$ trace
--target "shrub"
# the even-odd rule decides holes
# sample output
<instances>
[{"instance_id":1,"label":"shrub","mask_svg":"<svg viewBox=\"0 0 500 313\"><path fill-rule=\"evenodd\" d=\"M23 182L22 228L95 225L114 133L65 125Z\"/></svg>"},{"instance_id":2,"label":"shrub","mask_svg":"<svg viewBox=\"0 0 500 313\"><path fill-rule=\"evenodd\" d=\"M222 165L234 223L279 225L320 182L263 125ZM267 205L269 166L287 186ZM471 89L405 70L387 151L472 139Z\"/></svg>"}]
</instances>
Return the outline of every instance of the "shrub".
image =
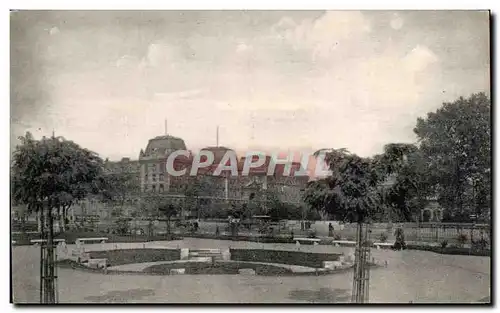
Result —
<instances>
[{"instance_id":1,"label":"shrub","mask_svg":"<svg viewBox=\"0 0 500 313\"><path fill-rule=\"evenodd\" d=\"M474 242L473 243L473 247L476 249L485 250L488 245L488 241L486 239L482 238L481 237L478 241Z\"/></svg>"},{"instance_id":2,"label":"shrub","mask_svg":"<svg viewBox=\"0 0 500 313\"><path fill-rule=\"evenodd\" d=\"M91 258L107 258L110 266L114 266L119 265L135 263L180 260L180 250L176 249L119 249L117 250L89 251L89 253Z\"/></svg>"},{"instance_id":3,"label":"shrub","mask_svg":"<svg viewBox=\"0 0 500 313\"><path fill-rule=\"evenodd\" d=\"M341 235L339 234L334 234L334 240L341 240Z\"/></svg>"},{"instance_id":4,"label":"shrub","mask_svg":"<svg viewBox=\"0 0 500 313\"><path fill-rule=\"evenodd\" d=\"M324 261L338 261L341 254L337 253L312 253L296 251L269 250L267 249L230 249L231 256L231 260L236 261L247 261L256 262L275 263L322 268Z\"/></svg>"},{"instance_id":5,"label":"shrub","mask_svg":"<svg viewBox=\"0 0 500 313\"><path fill-rule=\"evenodd\" d=\"M467 242L468 238L466 234L462 233L461 233L457 236L457 240L462 247L466 242Z\"/></svg>"},{"instance_id":6,"label":"shrub","mask_svg":"<svg viewBox=\"0 0 500 313\"><path fill-rule=\"evenodd\" d=\"M443 240L441 243L441 248L443 249L447 247L448 245L448 241L447 240Z\"/></svg>"},{"instance_id":7,"label":"shrub","mask_svg":"<svg viewBox=\"0 0 500 313\"><path fill-rule=\"evenodd\" d=\"M312 230L314 231L310 231L308 234L308 238L317 238L316 233L316 231Z\"/></svg>"},{"instance_id":8,"label":"shrub","mask_svg":"<svg viewBox=\"0 0 500 313\"><path fill-rule=\"evenodd\" d=\"M385 243L387 241L388 237L386 233L381 233L379 237L380 242Z\"/></svg>"}]
</instances>

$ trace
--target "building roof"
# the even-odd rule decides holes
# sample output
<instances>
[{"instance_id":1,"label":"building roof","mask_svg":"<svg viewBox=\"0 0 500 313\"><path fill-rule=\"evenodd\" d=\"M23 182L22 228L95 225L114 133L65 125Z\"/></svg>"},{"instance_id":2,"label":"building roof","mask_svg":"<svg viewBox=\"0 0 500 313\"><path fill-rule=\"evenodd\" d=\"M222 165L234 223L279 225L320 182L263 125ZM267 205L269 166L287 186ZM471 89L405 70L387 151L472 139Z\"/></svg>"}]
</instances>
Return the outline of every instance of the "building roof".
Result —
<instances>
[{"instance_id":1,"label":"building roof","mask_svg":"<svg viewBox=\"0 0 500 313\"><path fill-rule=\"evenodd\" d=\"M236 156L236 152L233 150L229 148L223 146L220 146L216 147L206 147L200 150L200 152L203 151L211 151L214 155L214 160L213 164L219 164L222 159L227 152L234 153ZM201 161L204 161L205 158L202 158Z\"/></svg>"},{"instance_id":2,"label":"building roof","mask_svg":"<svg viewBox=\"0 0 500 313\"><path fill-rule=\"evenodd\" d=\"M163 156L168 155L173 152L177 150L186 150L186 146L184 140L180 138L168 135L164 136L158 136L149 140L148 144L144 153L144 156Z\"/></svg>"}]
</instances>

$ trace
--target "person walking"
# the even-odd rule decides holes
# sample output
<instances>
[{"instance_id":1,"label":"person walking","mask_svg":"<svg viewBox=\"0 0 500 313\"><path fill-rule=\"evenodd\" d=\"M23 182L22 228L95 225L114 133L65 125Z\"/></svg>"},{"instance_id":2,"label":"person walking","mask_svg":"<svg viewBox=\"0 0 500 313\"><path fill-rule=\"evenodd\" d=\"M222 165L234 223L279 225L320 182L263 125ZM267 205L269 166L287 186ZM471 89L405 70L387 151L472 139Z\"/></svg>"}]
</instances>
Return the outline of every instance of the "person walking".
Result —
<instances>
[{"instance_id":1,"label":"person walking","mask_svg":"<svg viewBox=\"0 0 500 313\"><path fill-rule=\"evenodd\" d=\"M329 227L328 235L329 237L333 237L333 233L334 229L332 223L329 223L328 229Z\"/></svg>"}]
</instances>

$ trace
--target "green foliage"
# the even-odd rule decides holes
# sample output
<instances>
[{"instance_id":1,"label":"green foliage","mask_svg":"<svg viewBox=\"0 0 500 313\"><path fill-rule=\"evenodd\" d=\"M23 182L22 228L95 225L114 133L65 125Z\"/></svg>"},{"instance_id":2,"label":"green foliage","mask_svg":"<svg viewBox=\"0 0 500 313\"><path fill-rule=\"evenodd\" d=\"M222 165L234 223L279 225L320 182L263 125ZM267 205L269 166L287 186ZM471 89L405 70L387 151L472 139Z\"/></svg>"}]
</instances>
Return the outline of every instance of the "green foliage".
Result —
<instances>
[{"instance_id":1,"label":"green foliage","mask_svg":"<svg viewBox=\"0 0 500 313\"><path fill-rule=\"evenodd\" d=\"M484 93L474 94L466 99L462 97L451 103L444 103L442 107L435 112L429 113L425 119L418 119L415 132L419 138L420 149L427 165L429 178L439 197L440 204L449 209L461 211L466 208L471 208L474 213L484 213L491 205L491 112L491 100Z\"/></svg>"},{"instance_id":2,"label":"green foliage","mask_svg":"<svg viewBox=\"0 0 500 313\"><path fill-rule=\"evenodd\" d=\"M467 243L468 239L468 238L467 234L461 233L457 236L457 240L462 247L465 243Z\"/></svg>"},{"instance_id":3,"label":"green foliage","mask_svg":"<svg viewBox=\"0 0 500 313\"><path fill-rule=\"evenodd\" d=\"M388 237L386 233L381 233L379 237L380 242L385 243L387 241Z\"/></svg>"},{"instance_id":4,"label":"green foliage","mask_svg":"<svg viewBox=\"0 0 500 313\"><path fill-rule=\"evenodd\" d=\"M485 238L480 238L480 239L472 243L473 248L476 249L485 250L488 246L489 243L488 242Z\"/></svg>"},{"instance_id":5,"label":"green foliage","mask_svg":"<svg viewBox=\"0 0 500 313\"><path fill-rule=\"evenodd\" d=\"M304 194L304 200L312 210L319 211L325 210L335 218L357 223L367 219L374 220L407 221L414 220L426 204L429 196L438 196L439 203L447 209L448 217L456 219L461 214L465 216L475 212L481 220L488 219L491 205L491 108L490 99L484 94L475 94L466 99L460 98L452 103L446 103L435 112L429 113L425 119L419 118L414 130L419 139L419 146L408 144L394 143L384 146L384 153L370 158L361 158L343 149L322 149L315 154L326 153L326 161L332 173L330 177L309 183Z\"/></svg>"},{"instance_id":6,"label":"green foliage","mask_svg":"<svg viewBox=\"0 0 500 313\"><path fill-rule=\"evenodd\" d=\"M311 183L305 193L304 201L314 208L319 208L323 202L322 208L335 217L341 217L342 220L351 222L360 223L368 221L377 207L378 198L376 192L376 187L380 178L376 169L376 164L372 159L366 158L362 158L343 149L335 150L335 149L326 153L325 160L333 174L323 181L319 181L315 183Z\"/></svg>"},{"instance_id":7,"label":"green foliage","mask_svg":"<svg viewBox=\"0 0 500 313\"><path fill-rule=\"evenodd\" d=\"M125 218L120 218L115 221L116 227L116 233L120 235L124 235L129 233L130 226L129 223L129 219Z\"/></svg>"},{"instance_id":8,"label":"green foliage","mask_svg":"<svg viewBox=\"0 0 500 313\"><path fill-rule=\"evenodd\" d=\"M139 186L135 180L131 173L124 172L120 173L109 173L102 176L101 181L102 183L100 196L105 202L109 202L116 203L122 206L127 199L132 195L135 195L139 193Z\"/></svg>"},{"instance_id":9,"label":"green foliage","mask_svg":"<svg viewBox=\"0 0 500 313\"><path fill-rule=\"evenodd\" d=\"M99 192L103 161L94 153L81 147L75 143L60 137L44 138L36 141L29 132L24 137L20 137L21 144L16 147L12 157L11 176L12 197L15 202L26 204L29 211L38 211L42 208L44 203L48 213L51 213L52 209L59 209L63 207L67 207L77 200L81 200L89 194Z\"/></svg>"},{"instance_id":10,"label":"green foliage","mask_svg":"<svg viewBox=\"0 0 500 313\"><path fill-rule=\"evenodd\" d=\"M198 197L204 196L210 194L214 192L214 188L213 183L210 179L210 177L206 177L202 175L200 176L189 177L189 183L185 184L185 188L184 192L185 198L185 208L192 211L196 211L198 216L201 216L202 213L206 215L206 212L200 212L207 206L201 204Z\"/></svg>"},{"instance_id":11,"label":"green foliage","mask_svg":"<svg viewBox=\"0 0 500 313\"><path fill-rule=\"evenodd\" d=\"M443 249L447 247L448 245L448 241L447 240L443 240L441 243L441 248Z\"/></svg>"}]
</instances>

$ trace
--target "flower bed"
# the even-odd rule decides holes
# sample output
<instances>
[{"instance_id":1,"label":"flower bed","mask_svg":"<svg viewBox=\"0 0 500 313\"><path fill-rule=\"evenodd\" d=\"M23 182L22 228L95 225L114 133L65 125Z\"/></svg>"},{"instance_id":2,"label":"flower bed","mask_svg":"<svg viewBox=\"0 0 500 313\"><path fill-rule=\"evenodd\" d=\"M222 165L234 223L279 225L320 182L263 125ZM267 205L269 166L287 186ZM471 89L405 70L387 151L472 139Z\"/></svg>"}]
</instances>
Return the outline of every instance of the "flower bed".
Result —
<instances>
[{"instance_id":1,"label":"flower bed","mask_svg":"<svg viewBox=\"0 0 500 313\"><path fill-rule=\"evenodd\" d=\"M294 273L289 269L277 266L244 262L218 262L213 264L204 262L188 262L184 263L175 263L154 265L145 269L145 273L168 275L171 269L185 268L185 274L202 274L206 275L223 274L238 274L240 269L253 269L256 275L271 276L291 275Z\"/></svg>"},{"instance_id":2,"label":"flower bed","mask_svg":"<svg viewBox=\"0 0 500 313\"><path fill-rule=\"evenodd\" d=\"M264 262L267 263L276 263L311 267L322 268L324 261L338 261L341 254L327 253L312 253L296 251L286 251L262 249L230 249L231 256L231 260L238 261Z\"/></svg>"}]
</instances>

